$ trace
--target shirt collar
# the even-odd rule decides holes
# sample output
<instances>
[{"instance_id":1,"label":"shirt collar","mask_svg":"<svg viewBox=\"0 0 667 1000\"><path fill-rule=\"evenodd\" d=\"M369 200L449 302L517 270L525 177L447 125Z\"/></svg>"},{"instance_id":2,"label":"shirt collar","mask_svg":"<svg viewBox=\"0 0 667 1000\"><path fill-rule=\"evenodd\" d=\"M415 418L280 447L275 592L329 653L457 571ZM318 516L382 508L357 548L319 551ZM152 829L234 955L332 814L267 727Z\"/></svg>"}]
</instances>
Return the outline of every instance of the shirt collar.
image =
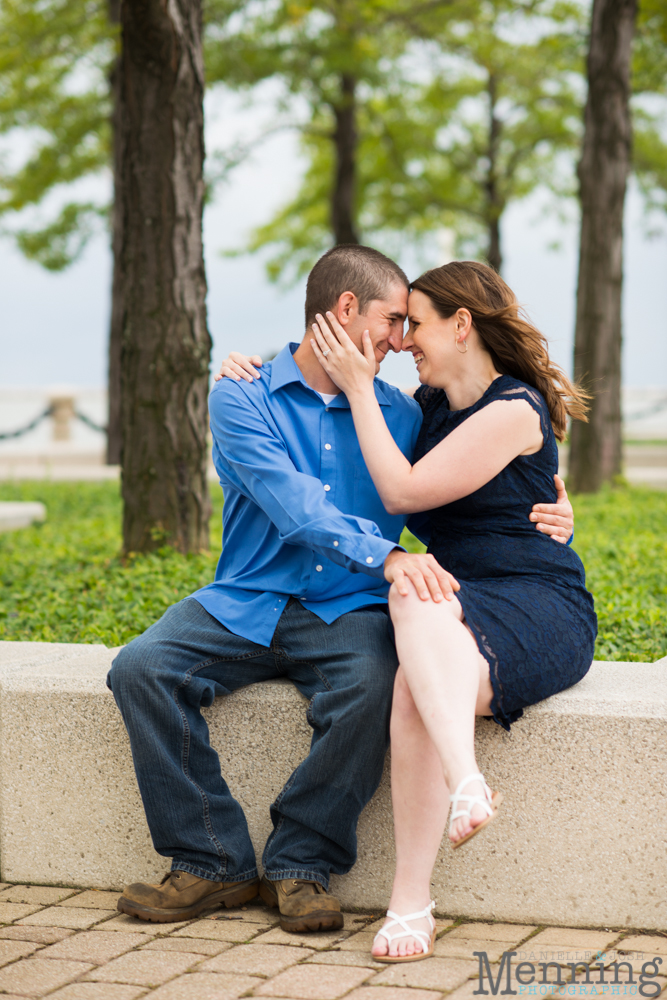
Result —
<instances>
[{"instance_id":1,"label":"shirt collar","mask_svg":"<svg viewBox=\"0 0 667 1000\"><path fill-rule=\"evenodd\" d=\"M299 382L312 392L316 392L306 383L300 370L292 356L299 346L298 342L290 342L278 353L271 363L271 372L269 386L269 392L272 394L277 390L289 384ZM374 387L376 398L380 406L390 406L391 402L384 389L384 384L376 378L374 382ZM349 409L349 404L344 394L340 393L328 406L332 407Z\"/></svg>"},{"instance_id":2,"label":"shirt collar","mask_svg":"<svg viewBox=\"0 0 667 1000\"><path fill-rule=\"evenodd\" d=\"M293 354L299 346L298 343L291 342L286 345L276 356L271 363L271 371L269 387L270 394L286 385L295 382L300 382L306 384L300 371L293 359Z\"/></svg>"}]
</instances>

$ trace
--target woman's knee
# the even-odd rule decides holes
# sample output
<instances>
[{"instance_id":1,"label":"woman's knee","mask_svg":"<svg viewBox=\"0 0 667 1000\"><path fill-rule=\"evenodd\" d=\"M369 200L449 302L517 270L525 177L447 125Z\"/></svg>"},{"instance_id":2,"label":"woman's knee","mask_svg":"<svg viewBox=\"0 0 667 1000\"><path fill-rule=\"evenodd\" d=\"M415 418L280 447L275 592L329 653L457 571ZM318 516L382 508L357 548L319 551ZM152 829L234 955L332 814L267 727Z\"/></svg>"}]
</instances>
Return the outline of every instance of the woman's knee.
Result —
<instances>
[{"instance_id":1,"label":"woman's knee","mask_svg":"<svg viewBox=\"0 0 667 1000\"><path fill-rule=\"evenodd\" d=\"M403 618L410 618L418 607L422 602L411 584L409 585L407 595L402 595L394 582L389 589L388 601L390 613L393 622L395 623Z\"/></svg>"},{"instance_id":2,"label":"woman's knee","mask_svg":"<svg viewBox=\"0 0 667 1000\"><path fill-rule=\"evenodd\" d=\"M417 616L426 616L437 615L440 622L445 616L445 622L449 619L461 622L464 616L462 607L456 595L450 600L443 600L436 603L430 597L427 601L421 599L412 585L408 585L408 595L402 595L395 584L391 584L389 595L389 606L392 622L396 625L404 621L412 624Z\"/></svg>"}]
</instances>

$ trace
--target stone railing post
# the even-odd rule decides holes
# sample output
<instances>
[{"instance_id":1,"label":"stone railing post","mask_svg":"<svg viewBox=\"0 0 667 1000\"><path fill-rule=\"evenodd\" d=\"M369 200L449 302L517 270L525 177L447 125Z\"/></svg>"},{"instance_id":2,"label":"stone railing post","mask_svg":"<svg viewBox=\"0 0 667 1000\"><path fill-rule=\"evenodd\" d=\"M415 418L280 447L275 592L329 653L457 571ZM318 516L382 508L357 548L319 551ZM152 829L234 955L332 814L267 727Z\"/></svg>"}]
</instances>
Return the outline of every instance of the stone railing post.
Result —
<instances>
[{"instance_id":1,"label":"stone railing post","mask_svg":"<svg viewBox=\"0 0 667 1000\"><path fill-rule=\"evenodd\" d=\"M52 397L49 401L53 424L52 439L55 441L65 441L71 439L71 422L74 417L74 399L71 397Z\"/></svg>"}]
</instances>

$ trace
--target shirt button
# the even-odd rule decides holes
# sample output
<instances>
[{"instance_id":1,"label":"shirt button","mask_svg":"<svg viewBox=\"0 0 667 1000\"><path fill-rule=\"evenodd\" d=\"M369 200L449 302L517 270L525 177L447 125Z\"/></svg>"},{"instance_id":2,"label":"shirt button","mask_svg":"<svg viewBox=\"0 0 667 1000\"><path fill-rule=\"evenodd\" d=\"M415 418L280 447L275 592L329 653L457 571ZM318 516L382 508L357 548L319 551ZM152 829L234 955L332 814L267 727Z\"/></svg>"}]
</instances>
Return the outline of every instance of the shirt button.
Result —
<instances>
[{"instance_id":1,"label":"shirt button","mask_svg":"<svg viewBox=\"0 0 667 1000\"><path fill-rule=\"evenodd\" d=\"M321 572L323 569L322 565L318 565L314 568L316 568L316 571Z\"/></svg>"},{"instance_id":2,"label":"shirt button","mask_svg":"<svg viewBox=\"0 0 667 1000\"><path fill-rule=\"evenodd\" d=\"M338 547L339 543L336 539L333 543L334 547Z\"/></svg>"},{"instance_id":3,"label":"shirt button","mask_svg":"<svg viewBox=\"0 0 667 1000\"><path fill-rule=\"evenodd\" d=\"M328 492L331 488L329 484L325 484L324 487L324 491Z\"/></svg>"},{"instance_id":4,"label":"shirt button","mask_svg":"<svg viewBox=\"0 0 667 1000\"><path fill-rule=\"evenodd\" d=\"M326 442L325 446L324 446L326 450L331 450L331 444L327 443Z\"/></svg>"},{"instance_id":5,"label":"shirt button","mask_svg":"<svg viewBox=\"0 0 667 1000\"><path fill-rule=\"evenodd\" d=\"M373 562L373 557L370 556L366 558L366 563L368 564L372 564Z\"/></svg>"}]
</instances>

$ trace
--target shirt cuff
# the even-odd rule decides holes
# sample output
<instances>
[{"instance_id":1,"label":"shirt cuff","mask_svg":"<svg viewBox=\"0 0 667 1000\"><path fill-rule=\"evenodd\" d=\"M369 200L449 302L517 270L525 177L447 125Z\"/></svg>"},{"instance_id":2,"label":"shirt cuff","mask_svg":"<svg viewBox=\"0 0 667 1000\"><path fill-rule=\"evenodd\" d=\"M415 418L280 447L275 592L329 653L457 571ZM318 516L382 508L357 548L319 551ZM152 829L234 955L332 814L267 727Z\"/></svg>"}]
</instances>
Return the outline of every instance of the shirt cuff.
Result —
<instances>
[{"instance_id":1,"label":"shirt cuff","mask_svg":"<svg viewBox=\"0 0 667 1000\"><path fill-rule=\"evenodd\" d=\"M362 571L367 574L379 578L384 578L384 563L389 553L395 549L406 550L397 543L380 537L367 537L361 547L364 554L360 557L352 557Z\"/></svg>"}]
</instances>

